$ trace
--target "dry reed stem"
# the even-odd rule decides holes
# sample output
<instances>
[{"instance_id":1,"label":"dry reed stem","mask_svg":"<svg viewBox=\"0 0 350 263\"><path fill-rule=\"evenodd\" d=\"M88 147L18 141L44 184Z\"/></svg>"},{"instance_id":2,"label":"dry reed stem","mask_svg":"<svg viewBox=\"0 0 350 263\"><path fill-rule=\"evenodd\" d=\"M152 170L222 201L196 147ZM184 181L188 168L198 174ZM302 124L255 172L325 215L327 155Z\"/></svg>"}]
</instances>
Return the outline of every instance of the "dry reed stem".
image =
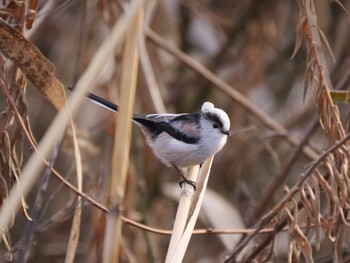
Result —
<instances>
[{"instance_id":1,"label":"dry reed stem","mask_svg":"<svg viewBox=\"0 0 350 263\"><path fill-rule=\"evenodd\" d=\"M144 35L144 30L141 31L143 35L140 39L139 46L140 60L142 68L145 78L151 97L154 106L157 113L166 113L166 109L161 95L159 86L158 86L152 65L149 55L147 51L146 43ZM145 24L143 28L149 24L153 16L154 10L156 6L156 0L147 0L145 7L145 20L144 24Z\"/></svg>"},{"instance_id":2,"label":"dry reed stem","mask_svg":"<svg viewBox=\"0 0 350 263\"><path fill-rule=\"evenodd\" d=\"M138 63L139 57L137 48L142 27L143 19L143 7L139 7L138 11L133 20L127 34L123 58L121 84L120 99L120 109L116 124L114 141L115 141L112 157L112 165L110 179L110 191L109 206L117 213L113 213L108 217L105 235L103 257L103 262L119 262L119 251L122 241L122 219L120 215L124 208L125 195L126 187L127 171L129 160L131 133L131 120L133 112L138 70Z\"/></svg>"},{"instance_id":3,"label":"dry reed stem","mask_svg":"<svg viewBox=\"0 0 350 263\"><path fill-rule=\"evenodd\" d=\"M43 160L47 159L55 143L63 132L70 117L77 109L84 97L84 95L87 91L91 90L95 83L96 77L102 69L105 62L115 49L121 42L126 31L138 7L143 2L134 0L131 4L129 9L123 14L115 25L110 35L101 46L91 63L78 82L76 92L74 92L69 100L69 103L58 113L39 144L38 149L39 154L33 153L22 170L22 175L19 181L11 190L7 200L1 208L0 213L0 229L5 229L8 227L12 217L12 214L17 212L20 206L22 197L26 197L27 195L39 176L44 164Z\"/></svg>"},{"instance_id":4,"label":"dry reed stem","mask_svg":"<svg viewBox=\"0 0 350 263\"><path fill-rule=\"evenodd\" d=\"M187 250L188 245L191 238L193 234L194 228L198 218L199 213L204 197L208 181L212 163L214 156L205 161L199 173L198 188L193 199L191 203L191 207L188 214L191 214L190 218L182 235L179 241L173 256L170 262L173 263L181 263Z\"/></svg>"},{"instance_id":5,"label":"dry reed stem","mask_svg":"<svg viewBox=\"0 0 350 263\"><path fill-rule=\"evenodd\" d=\"M165 262L168 263L172 262L177 255L175 252L178 246L184 232L190 211L194 190L193 186L189 185L190 184L185 183L181 192L181 196L179 202L172 233ZM187 179L197 183L198 180L199 170L199 165L189 167Z\"/></svg>"},{"instance_id":6,"label":"dry reed stem","mask_svg":"<svg viewBox=\"0 0 350 263\"><path fill-rule=\"evenodd\" d=\"M80 232L81 221L82 205L82 197L77 195L77 201L72 223L72 226L67 247L67 251L65 259L65 263L70 263L74 262L74 260L79 240ZM83 190L83 173L81 155L79 148L78 141L75 128L72 119L70 125L72 132L72 137L74 148L75 161L76 165L77 187L80 192L84 191Z\"/></svg>"},{"instance_id":7,"label":"dry reed stem","mask_svg":"<svg viewBox=\"0 0 350 263\"><path fill-rule=\"evenodd\" d=\"M166 109L162 98L158 84L157 84L153 69L151 63L147 50L144 38L143 37L140 41L139 46L140 58L142 67L147 84L151 97L152 101L157 113L166 113Z\"/></svg>"}]
</instances>

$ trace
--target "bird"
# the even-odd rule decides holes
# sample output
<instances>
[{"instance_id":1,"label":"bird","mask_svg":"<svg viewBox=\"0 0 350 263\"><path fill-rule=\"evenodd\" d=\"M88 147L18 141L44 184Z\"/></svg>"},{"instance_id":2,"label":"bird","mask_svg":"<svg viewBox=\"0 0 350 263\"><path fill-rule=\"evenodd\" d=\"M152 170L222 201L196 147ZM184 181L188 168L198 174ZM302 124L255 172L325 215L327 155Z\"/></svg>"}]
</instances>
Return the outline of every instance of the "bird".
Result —
<instances>
[{"instance_id":1,"label":"bird","mask_svg":"<svg viewBox=\"0 0 350 263\"><path fill-rule=\"evenodd\" d=\"M179 172L183 180L179 183L182 188L183 183L187 183L193 186L196 191L196 182L186 179L186 171L188 167L196 165L202 165L203 162L221 150L226 143L229 135L230 137L230 120L227 114L224 110L217 108L210 102L204 102L200 111L192 113L170 114L132 114L132 121L138 125L143 133L149 146L153 151L154 154L164 165L176 168ZM118 112L120 106L92 93L87 93L86 96L93 102L113 112ZM70 86L69 90L74 90Z\"/></svg>"}]
</instances>

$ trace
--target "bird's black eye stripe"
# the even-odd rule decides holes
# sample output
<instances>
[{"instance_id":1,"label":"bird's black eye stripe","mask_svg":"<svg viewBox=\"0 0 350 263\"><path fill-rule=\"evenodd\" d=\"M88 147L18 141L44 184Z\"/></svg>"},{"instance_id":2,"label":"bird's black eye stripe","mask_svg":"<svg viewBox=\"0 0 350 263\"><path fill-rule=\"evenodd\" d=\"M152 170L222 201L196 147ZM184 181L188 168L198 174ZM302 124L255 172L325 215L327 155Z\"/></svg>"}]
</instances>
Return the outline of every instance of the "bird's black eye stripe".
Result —
<instances>
[{"instance_id":1,"label":"bird's black eye stripe","mask_svg":"<svg viewBox=\"0 0 350 263\"><path fill-rule=\"evenodd\" d=\"M206 113L205 112L204 117L209 120L214 124L212 124L213 128L222 128L223 126L221 119L215 114L210 113Z\"/></svg>"}]
</instances>

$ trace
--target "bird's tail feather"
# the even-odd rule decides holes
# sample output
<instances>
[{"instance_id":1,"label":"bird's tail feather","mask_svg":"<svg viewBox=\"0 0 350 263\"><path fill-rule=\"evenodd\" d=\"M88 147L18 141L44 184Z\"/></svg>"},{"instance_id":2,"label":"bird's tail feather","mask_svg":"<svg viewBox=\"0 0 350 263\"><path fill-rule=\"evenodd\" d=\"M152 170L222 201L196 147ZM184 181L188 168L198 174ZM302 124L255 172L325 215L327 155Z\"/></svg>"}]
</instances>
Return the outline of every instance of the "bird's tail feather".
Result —
<instances>
[{"instance_id":1,"label":"bird's tail feather","mask_svg":"<svg viewBox=\"0 0 350 263\"><path fill-rule=\"evenodd\" d=\"M111 102L101 97L89 92L86 96L94 103L109 110L114 112L118 112L119 111L119 107L118 105ZM69 90L73 91L75 89L72 87L68 87Z\"/></svg>"}]
</instances>

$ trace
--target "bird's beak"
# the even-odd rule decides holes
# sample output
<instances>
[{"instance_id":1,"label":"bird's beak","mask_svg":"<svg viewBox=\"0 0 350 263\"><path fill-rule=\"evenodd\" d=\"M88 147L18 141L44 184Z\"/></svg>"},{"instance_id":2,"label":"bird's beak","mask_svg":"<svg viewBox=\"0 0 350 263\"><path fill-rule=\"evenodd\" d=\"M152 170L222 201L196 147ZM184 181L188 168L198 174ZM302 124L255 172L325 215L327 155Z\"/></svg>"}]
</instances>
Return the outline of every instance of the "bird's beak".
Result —
<instances>
[{"instance_id":1,"label":"bird's beak","mask_svg":"<svg viewBox=\"0 0 350 263\"><path fill-rule=\"evenodd\" d=\"M232 135L230 133L230 131L224 131L223 129L222 133L228 136Z\"/></svg>"}]
</instances>

